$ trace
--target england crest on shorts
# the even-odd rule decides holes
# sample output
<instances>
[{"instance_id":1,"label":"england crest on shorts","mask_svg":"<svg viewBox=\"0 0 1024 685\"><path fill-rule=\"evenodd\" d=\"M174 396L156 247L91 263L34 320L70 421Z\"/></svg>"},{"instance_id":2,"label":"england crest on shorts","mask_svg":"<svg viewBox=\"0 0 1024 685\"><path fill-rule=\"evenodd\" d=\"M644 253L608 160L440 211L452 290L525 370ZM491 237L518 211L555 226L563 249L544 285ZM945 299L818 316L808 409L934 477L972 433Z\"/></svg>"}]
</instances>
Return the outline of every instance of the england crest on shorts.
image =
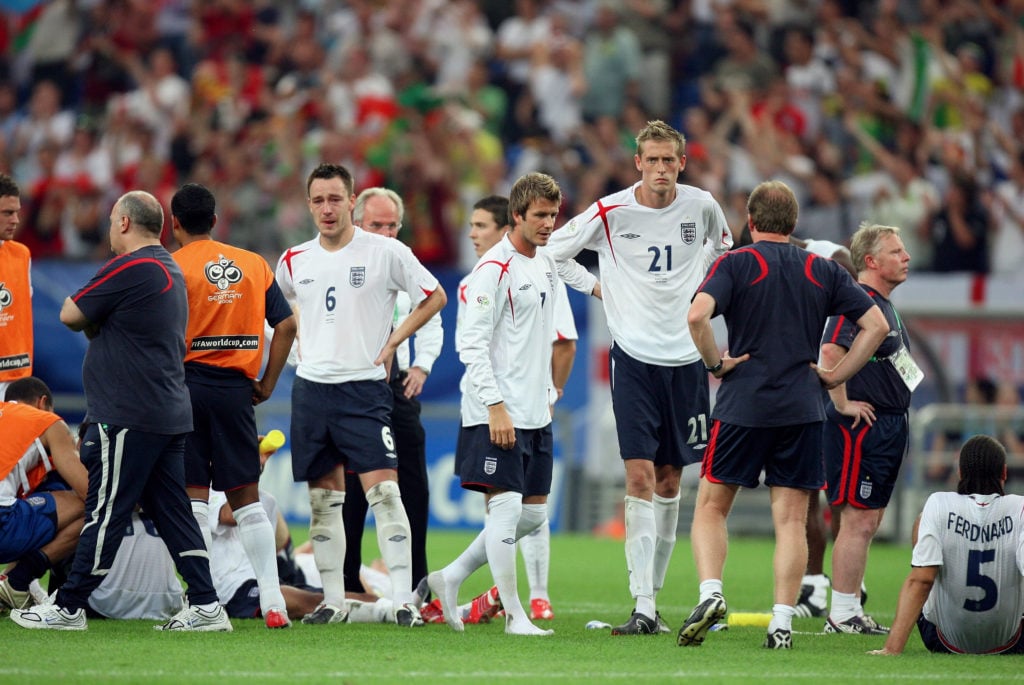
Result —
<instances>
[{"instance_id":1,"label":"england crest on shorts","mask_svg":"<svg viewBox=\"0 0 1024 685\"><path fill-rule=\"evenodd\" d=\"M689 220L680 224L681 232L681 239L685 244L690 245L695 242L697 235L696 223Z\"/></svg>"},{"instance_id":2,"label":"england crest on shorts","mask_svg":"<svg viewBox=\"0 0 1024 685\"><path fill-rule=\"evenodd\" d=\"M358 288L364 285L366 277L365 270L366 272L366 267L360 266L362 267L350 267L349 282L352 287Z\"/></svg>"},{"instance_id":3,"label":"england crest on shorts","mask_svg":"<svg viewBox=\"0 0 1024 685\"><path fill-rule=\"evenodd\" d=\"M858 494L861 499L868 499L871 495L873 487L872 482L868 480L860 481Z\"/></svg>"},{"instance_id":4,"label":"england crest on shorts","mask_svg":"<svg viewBox=\"0 0 1024 685\"><path fill-rule=\"evenodd\" d=\"M484 463L484 473L489 476L495 474L497 466L497 462L496 458L492 457L486 457Z\"/></svg>"}]
</instances>

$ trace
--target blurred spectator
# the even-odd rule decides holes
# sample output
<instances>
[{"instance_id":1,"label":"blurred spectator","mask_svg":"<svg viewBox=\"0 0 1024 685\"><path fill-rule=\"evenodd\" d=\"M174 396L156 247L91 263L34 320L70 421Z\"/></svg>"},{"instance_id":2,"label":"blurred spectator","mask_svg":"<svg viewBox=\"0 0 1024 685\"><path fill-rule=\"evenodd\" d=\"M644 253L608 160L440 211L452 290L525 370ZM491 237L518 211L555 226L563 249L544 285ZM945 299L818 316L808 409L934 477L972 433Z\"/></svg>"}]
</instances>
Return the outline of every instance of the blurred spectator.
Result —
<instances>
[{"instance_id":1,"label":"blurred spectator","mask_svg":"<svg viewBox=\"0 0 1024 685\"><path fill-rule=\"evenodd\" d=\"M588 84L585 76L581 45L569 32L566 17L556 12L550 16L551 35L548 40L534 43L531 63L530 90L537 109L537 122L557 144L564 144L574 140L582 123L581 99L588 90Z\"/></svg>"},{"instance_id":2,"label":"blurred spectator","mask_svg":"<svg viewBox=\"0 0 1024 685\"><path fill-rule=\"evenodd\" d=\"M953 173L952 181L943 198L943 204L932 221L930 231L934 254L933 270L940 272L970 272L981 274L988 273L988 236L990 228L990 216L982 203L981 192L977 182L972 175L962 171Z\"/></svg>"},{"instance_id":3,"label":"blurred spectator","mask_svg":"<svg viewBox=\"0 0 1024 685\"><path fill-rule=\"evenodd\" d=\"M97 141L96 122L82 116L77 123L70 145L59 153L55 165L54 173L59 179L80 181L85 178L91 187L97 190L105 188L109 191L113 175L110 151Z\"/></svg>"},{"instance_id":4,"label":"blurred spectator","mask_svg":"<svg viewBox=\"0 0 1024 685\"><path fill-rule=\"evenodd\" d=\"M48 81L54 83L61 95L61 104L70 105L75 96L72 75L72 59L75 53L83 26L81 3L71 0L51 0L43 9L35 23L25 51L27 59L31 61L31 82Z\"/></svg>"},{"instance_id":5,"label":"blurred spectator","mask_svg":"<svg viewBox=\"0 0 1024 685\"><path fill-rule=\"evenodd\" d=\"M59 89L53 81L43 80L34 85L28 107L27 115L19 122L15 130L12 153L17 161L14 167L19 179L24 183L30 184L40 177L43 172L36 163L36 154L44 144L54 145L56 153L71 140L75 121L74 114L69 110L61 108L61 97Z\"/></svg>"},{"instance_id":6,"label":"blurred spectator","mask_svg":"<svg viewBox=\"0 0 1024 685\"><path fill-rule=\"evenodd\" d=\"M996 186L993 195L994 233L992 251L991 274L1006 277L1021 278L1024 274L1022 270L1024 263L1024 148L1021 148L1014 160L1010 172L1010 177Z\"/></svg>"},{"instance_id":7,"label":"blurred spectator","mask_svg":"<svg viewBox=\"0 0 1024 685\"><path fill-rule=\"evenodd\" d=\"M630 28L622 24L617 6L610 0L601 0L591 27L586 33L583 42L583 68L587 89L582 101L583 116L590 121L603 114L616 117L621 116L627 100L639 98L639 83L645 78L639 41Z\"/></svg>"}]
</instances>

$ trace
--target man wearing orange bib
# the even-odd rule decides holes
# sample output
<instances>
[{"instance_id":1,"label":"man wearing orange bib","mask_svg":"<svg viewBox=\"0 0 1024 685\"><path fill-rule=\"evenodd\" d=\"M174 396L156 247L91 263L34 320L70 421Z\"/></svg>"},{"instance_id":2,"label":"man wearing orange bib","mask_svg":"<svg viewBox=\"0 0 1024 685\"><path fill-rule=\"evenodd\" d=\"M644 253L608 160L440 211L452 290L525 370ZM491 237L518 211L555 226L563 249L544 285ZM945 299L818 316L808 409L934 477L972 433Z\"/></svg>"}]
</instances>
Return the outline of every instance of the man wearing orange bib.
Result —
<instances>
[{"instance_id":1,"label":"man wearing orange bib","mask_svg":"<svg viewBox=\"0 0 1024 685\"><path fill-rule=\"evenodd\" d=\"M278 577L274 528L259 500L258 482L261 469L253 406L270 398L296 334L295 318L275 280L270 267L260 255L211 239L216 220L215 199L208 189L198 184L185 184L171 200L172 230L182 247L172 255L184 274L189 311L186 339L185 372L193 409L194 431L186 438L185 471L187 490L208 550L211 546L208 517L209 487L225 492L238 526L237 532L255 572L260 594L261 612L268 628L284 628L290 625ZM258 377L263 356L264 320L274 328L267 365L262 377Z\"/></svg>"}]
</instances>

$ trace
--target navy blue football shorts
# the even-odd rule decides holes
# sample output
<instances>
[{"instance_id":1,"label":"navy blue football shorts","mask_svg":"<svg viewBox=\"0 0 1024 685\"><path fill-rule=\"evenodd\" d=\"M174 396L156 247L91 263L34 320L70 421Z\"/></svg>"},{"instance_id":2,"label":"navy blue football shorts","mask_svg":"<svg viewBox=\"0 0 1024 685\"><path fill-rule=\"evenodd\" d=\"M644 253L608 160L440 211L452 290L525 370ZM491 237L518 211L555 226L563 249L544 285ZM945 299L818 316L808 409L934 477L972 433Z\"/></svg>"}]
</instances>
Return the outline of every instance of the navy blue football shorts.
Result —
<instances>
[{"instance_id":1,"label":"navy blue football shorts","mask_svg":"<svg viewBox=\"0 0 1024 685\"><path fill-rule=\"evenodd\" d=\"M296 482L310 481L323 477L344 463L347 470L359 474L384 469L397 469L397 454L390 421L392 406L392 390L385 381L355 381L333 384L321 384L297 377L294 381L292 395L291 436L293 477Z\"/></svg>"},{"instance_id":2,"label":"navy blue football shorts","mask_svg":"<svg viewBox=\"0 0 1024 685\"><path fill-rule=\"evenodd\" d=\"M0 563L15 561L30 552L39 549L51 541L56 534L58 521L56 503L53 495L47 492L36 492L23 499L16 500L12 505L0 508Z\"/></svg>"},{"instance_id":3,"label":"navy blue football shorts","mask_svg":"<svg viewBox=\"0 0 1024 685\"><path fill-rule=\"evenodd\" d=\"M826 467L827 495L830 506L848 505L862 509L880 509L887 507L898 477L899 470L907 450L909 435L908 422L905 414L876 414L876 419L870 427L862 421L853 429L851 417L841 416L830 403L826 410L827 418L823 431L824 457Z\"/></svg>"},{"instance_id":4,"label":"navy blue football shorts","mask_svg":"<svg viewBox=\"0 0 1024 685\"><path fill-rule=\"evenodd\" d=\"M550 424L540 429L515 429L516 442L511 449L505 450L491 443L489 425L483 424L461 428L457 448L456 463L460 464L461 483L463 488L483 492L494 490L503 490L521 493L524 497L548 495L550 491L553 465L553 438Z\"/></svg>"},{"instance_id":5,"label":"navy blue football shorts","mask_svg":"<svg viewBox=\"0 0 1024 685\"><path fill-rule=\"evenodd\" d=\"M247 378L244 383L216 385L194 382L188 383L193 410L194 431L186 437L185 456L185 485L196 487L208 487L225 492L258 482L260 474L260 462L258 448L258 434L252 402L252 384Z\"/></svg>"},{"instance_id":6,"label":"navy blue football shorts","mask_svg":"<svg viewBox=\"0 0 1024 685\"><path fill-rule=\"evenodd\" d=\"M679 468L701 460L708 438L710 408L708 376L702 361L680 366L662 366L645 363L634 359L613 344L609 356L609 378L621 459L651 459L656 466L667 465Z\"/></svg>"},{"instance_id":7,"label":"navy blue football shorts","mask_svg":"<svg viewBox=\"0 0 1024 685\"><path fill-rule=\"evenodd\" d=\"M825 481L822 454L822 422L776 427L747 427L734 425L715 420L712 425L710 440L702 461L701 475L711 482L736 485L748 488L757 487L763 469L765 485L810 490L819 490Z\"/></svg>"}]
</instances>

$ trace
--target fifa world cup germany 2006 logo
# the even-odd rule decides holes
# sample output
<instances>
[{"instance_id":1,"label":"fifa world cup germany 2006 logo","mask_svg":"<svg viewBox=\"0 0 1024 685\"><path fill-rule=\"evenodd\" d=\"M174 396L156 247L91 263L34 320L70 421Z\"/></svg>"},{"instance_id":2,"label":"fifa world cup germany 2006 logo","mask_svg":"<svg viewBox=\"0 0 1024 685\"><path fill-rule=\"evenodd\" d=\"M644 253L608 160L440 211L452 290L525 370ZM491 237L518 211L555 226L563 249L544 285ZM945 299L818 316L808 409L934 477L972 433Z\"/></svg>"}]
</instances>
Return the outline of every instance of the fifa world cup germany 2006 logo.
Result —
<instances>
[{"instance_id":1,"label":"fifa world cup germany 2006 logo","mask_svg":"<svg viewBox=\"0 0 1024 685\"><path fill-rule=\"evenodd\" d=\"M243 275L241 270L234 262L220 255L217 261L211 261L206 264L204 269L204 273L207 279L221 291L225 290L233 284L237 283L241 280Z\"/></svg>"},{"instance_id":2,"label":"fifa world cup germany 2006 logo","mask_svg":"<svg viewBox=\"0 0 1024 685\"><path fill-rule=\"evenodd\" d=\"M0 311L10 306L13 302L14 297L12 292L7 288L4 282L0 282Z\"/></svg>"}]
</instances>

